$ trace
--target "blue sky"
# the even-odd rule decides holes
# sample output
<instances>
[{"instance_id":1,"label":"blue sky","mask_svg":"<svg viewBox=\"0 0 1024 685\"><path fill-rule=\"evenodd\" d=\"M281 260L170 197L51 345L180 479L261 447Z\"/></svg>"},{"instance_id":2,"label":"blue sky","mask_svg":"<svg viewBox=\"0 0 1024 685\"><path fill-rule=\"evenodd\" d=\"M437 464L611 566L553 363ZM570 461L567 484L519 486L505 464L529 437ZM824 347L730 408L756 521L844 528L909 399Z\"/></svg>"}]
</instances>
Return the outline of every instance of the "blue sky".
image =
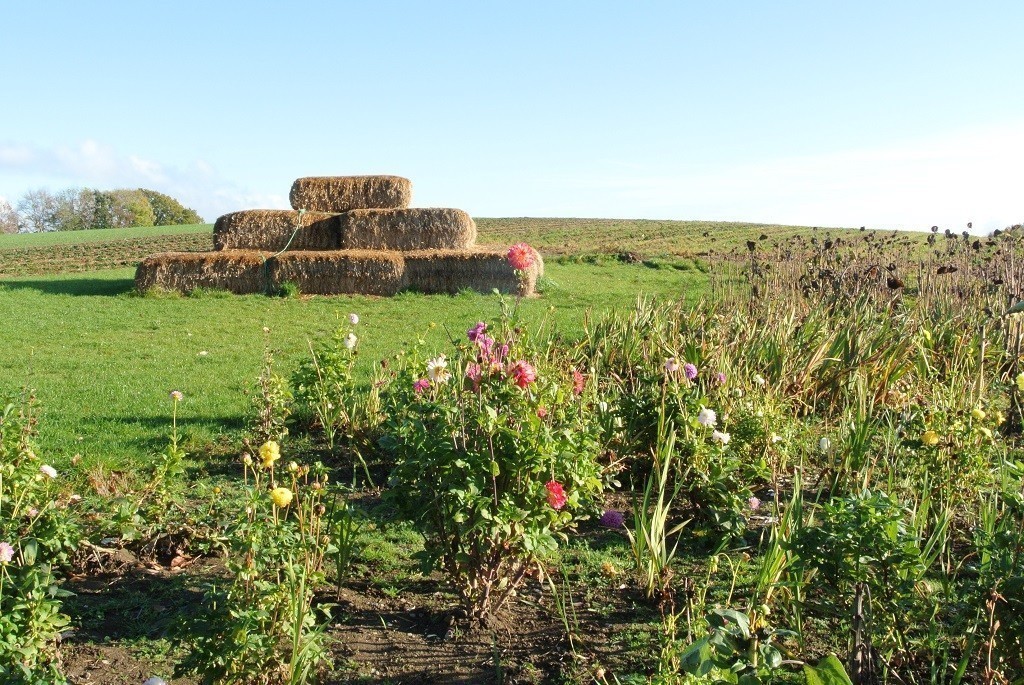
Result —
<instances>
[{"instance_id":1,"label":"blue sky","mask_svg":"<svg viewBox=\"0 0 1024 685\"><path fill-rule=\"evenodd\" d=\"M29 188L149 187L174 195L209 219L236 209L286 206L290 183L298 176L391 173L412 178L415 206L458 206L477 216L567 216L726 220L918 229L932 226L989 230L1024 221L1024 67L1019 50L1024 4L1020 2L458 2L183 2L3 3L4 35L0 45L0 195L13 203Z\"/></svg>"}]
</instances>

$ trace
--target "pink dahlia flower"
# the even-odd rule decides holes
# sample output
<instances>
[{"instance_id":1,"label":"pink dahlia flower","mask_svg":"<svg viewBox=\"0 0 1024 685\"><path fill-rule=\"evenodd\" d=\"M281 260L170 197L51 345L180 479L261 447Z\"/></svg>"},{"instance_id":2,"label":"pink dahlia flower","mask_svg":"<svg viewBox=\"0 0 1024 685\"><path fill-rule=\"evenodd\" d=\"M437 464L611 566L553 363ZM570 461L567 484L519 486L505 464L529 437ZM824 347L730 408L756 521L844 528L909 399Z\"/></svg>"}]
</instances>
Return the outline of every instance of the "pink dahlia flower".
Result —
<instances>
[{"instance_id":1,"label":"pink dahlia flower","mask_svg":"<svg viewBox=\"0 0 1024 685\"><path fill-rule=\"evenodd\" d=\"M534 251L532 247L525 243L518 243L511 246L507 254L507 259L512 268L519 271L523 271L532 267L536 260Z\"/></svg>"},{"instance_id":2,"label":"pink dahlia flower","mask_svg":"<svg viewBox=\"0 0 1024 685\"><path fill-rule=\"evenodd\" d=\"M552 508L559 510L565 506L567 499L563 486L555 480L550 480L545 486L548 492L547 497L547 501Z\"/></svg>"},{"instance_id":3,"label":"pink dahlia flower","mask_svg":"<svg viewBox=\"0 0 1024 685\"><path fill-rule=\"evenodd\" d=\"M510 372L515 384L521 388L526 388L536 380L536 371L534 367L526 361L521 360L512 365Z\"/></svg>"}]
</instances>

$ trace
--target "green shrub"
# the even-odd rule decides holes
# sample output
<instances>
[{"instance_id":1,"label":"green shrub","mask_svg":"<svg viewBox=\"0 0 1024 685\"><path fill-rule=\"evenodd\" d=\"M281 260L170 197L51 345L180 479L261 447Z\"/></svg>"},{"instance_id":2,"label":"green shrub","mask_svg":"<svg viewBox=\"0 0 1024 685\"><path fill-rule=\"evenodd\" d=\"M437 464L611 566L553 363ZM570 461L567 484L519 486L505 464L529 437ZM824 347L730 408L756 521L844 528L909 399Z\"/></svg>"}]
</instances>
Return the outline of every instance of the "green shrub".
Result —
<instances>
[{"instance_id":1,"label":"green shrub","mask_svg":"<svg viewBox=\"0 0 1024 685\"><path fill-rule=\"evenodd\" d=\"M407 357L385 399L384 444L393 450L396 461L389 494L400 512L425 536L425 566L439 566L456 585L471 616L481 619L500 608L535 563L555 548L604 488L592 411L583 403L584 376L531 346L526 334L505 321L493 339L482 321L468 332L469 341L457 345L451 360L444 355L425 361L417 351Z\"/></svg>"}]
</instances>

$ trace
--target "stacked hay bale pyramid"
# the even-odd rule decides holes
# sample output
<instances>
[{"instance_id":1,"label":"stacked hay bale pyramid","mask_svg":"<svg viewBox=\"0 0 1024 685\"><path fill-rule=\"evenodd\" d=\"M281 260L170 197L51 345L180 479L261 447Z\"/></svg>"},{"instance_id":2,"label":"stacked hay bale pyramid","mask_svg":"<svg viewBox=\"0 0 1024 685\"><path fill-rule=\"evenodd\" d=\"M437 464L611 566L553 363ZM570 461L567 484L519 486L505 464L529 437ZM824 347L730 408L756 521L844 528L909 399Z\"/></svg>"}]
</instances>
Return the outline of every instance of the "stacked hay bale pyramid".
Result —
<instances>
[{"instance_id":1,"label":"stacked hay bale pyramid","mask_svg":"<svg viewBox=\"0 0 1024 685\"><path fill-rule=\"evenodd\" d=\"M245 210L221 216L214 225L214 252L157 254L147 258L137 267L136 284L140 290L158 288L188 292L198 287L224 289L238 294L274 292L287 282L295 283L301 293L393 295L405 289L426 293L455 293L468 288L487 293L495 289L524 296L532 294L544 266L538 254L529 268L517 271L508 263L507 249L476 246L476 224L464 210L443 208L410 208L411 181L395 176L302 177L294 182L290 195L291 210Z\"/></svg>"}]
</instances>

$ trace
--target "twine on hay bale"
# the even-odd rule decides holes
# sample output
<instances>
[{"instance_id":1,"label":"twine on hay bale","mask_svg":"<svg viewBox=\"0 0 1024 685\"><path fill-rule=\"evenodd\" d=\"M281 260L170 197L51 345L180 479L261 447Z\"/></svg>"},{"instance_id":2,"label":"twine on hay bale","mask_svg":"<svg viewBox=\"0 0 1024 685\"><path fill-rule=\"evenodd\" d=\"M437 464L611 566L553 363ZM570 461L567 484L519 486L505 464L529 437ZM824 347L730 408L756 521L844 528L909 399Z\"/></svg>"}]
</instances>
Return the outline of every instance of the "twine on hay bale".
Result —
<instances>
[{"instance_id":1,"label":"twine on hay bale","mask_svg":"<svg viewBox=\"0 0 1024 685\"><path fill-rule=\"evenodd\" d=\"M343 250L339 251L303 252L284 252L270 261L271 280L278 285L288 281L295 283L301 293L326 295L345 294L361 294L387 296L396 294L403 284L404 261L400 253L362 250Z\"/></svg>"},{"instance_id":2,"label":"twine on hay bale","mask_svg":"<svg viewBox=\"0 0 1024 685\"><path fill-rule=\"evenodd\" d=\"M411 180L397 176L375 175L369 176L307 177L299 178L293 183L290 193L291 206L295 209L324 212L344 212L355 209L378 208L407 208L411 199Z\"/></svg>"},{"instance_id":3,"label":"twine on hay bale","mask_svg":"<svg viewBox=\"0 0 1024 685\"><path fill-rule=\"evenodd\" d=\"M188 292L201 287L227 290L237 294L262 293L268 289L267 270L264 265L265 254L258 251L237 251L190 253L164 253L151 256L142 261L137 268L135 280L137 288L141 291L156 288Z\"/></svg>"},{"instance_id":4,"label":"twine on hay bale","mask_svg":"<svg viewBox=\"0 0 1024 685\"><path fill-rule=\"evenodd\" d=\"M475 245L477 233L475 222L467 213L459 209L441 208L407 208L403 209L359 209L346 212L339 216L341 248L346 249L390 250L408 251L430 249L464 249Z\"/></svg>"},{"instance_id":5,"label":"twine on hay bale","mask_svg":"<svg viewBox=\"0 0 1024 685\"><path fill-rule=\"evenodd\" d=\"M216 250L264 250L276 252L287 247L291 250L324 250L337 249L340 245L340 237L338 215L324 212L301 212L294 210L244 210L223 215L217 219L214 229L214 245Z\"/></svg>"},{"instance_id":6,"label":"twine on hay bale","mask_svg":"<svg viewBox=\"0 0 1024 685\"><path fill-rule=\"evenodd\" d=\"M526 296L535 294L537 277L542 273L542 261L538 258L530 268L521 272L514 270L508 262L506 248L491 248L482 247L469 250L428 250L404 253L405 267L404 288L430 294L439 293L454 294L466 288L489 294L495 288L504 293Z\"/></svg>"}]
</instances>

